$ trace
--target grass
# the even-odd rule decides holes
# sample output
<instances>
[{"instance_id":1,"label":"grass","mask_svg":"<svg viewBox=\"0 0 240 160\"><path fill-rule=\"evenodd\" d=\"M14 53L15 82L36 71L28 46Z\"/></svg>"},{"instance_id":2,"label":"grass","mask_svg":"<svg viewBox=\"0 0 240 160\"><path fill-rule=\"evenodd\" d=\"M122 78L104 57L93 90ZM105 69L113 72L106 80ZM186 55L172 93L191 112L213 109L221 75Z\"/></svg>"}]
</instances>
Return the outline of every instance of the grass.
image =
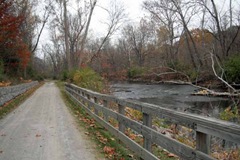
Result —
<instances>
[{"instance_id":1,"label":"grass","mask_svg":"<svg viewBox=\"0 0 240 160\"><path fill-rule=\"evenodd\" d=\"M104 153L106 158L114 160L128 160L141 159L136 155L132 152L123 144L118 140L116 140L114 136L109 132L101 126L95 122L95 121L91 116L87 114L83 108L78 104L69 96L65 93L64 89L64 85L63 82L57 82L57 86L60 88L64 102L68 106L78 122L81 127L86 129L85 133L91 137L97 145L99 150L103 153ZM159 159L164 160L176 160L179 158L177 158L165 150L160 148L155 145L153 145L152 150L153 148L153 152ZM134 136L134 140L141 145L142 145L143 141L142 137L139 137L133 134L132 135L130 130L128 133L131 139L131 136ZM115 121L110 120L110 124L112 121L113 125L113 126L117 125ZM114 148L114 154L111 153L111 147L113 150ZM107 149L107 152L109 148L109 152L105 153ZM108 148L106 149L106 145ZM163 123L162 120L161 123Z\"/></svg>"},{"instance_id":2,"label":"grass","mask_svg":"<svg viewBox=\"0 0 240 160\"><path fill-rule=\"evenodd\" d=\"M104 153L106 158L114 160L130 160L137 159L139 158L135 155L125 146L116 139L115 139L113 135L104 128L95 122L95 120L89 116L81 106L71 99L71 97L67 95L64 91L64 84L61 82L56 82L57 86L59 87L62 94L62 97L65 103L70 109L73 114L74 114L77 121L81 127L86 129L86 130L85 134L92 138L97 145L99 150L103 153Z\"/></svg>"},{"instance_id":3,"label":"grass","mask_svg":"<svg viewBox=\"0 0 240 160\"><path fill-rule=\"evenodd\" d=\"M24 93L18 96L10 101L6 103L2 106L0 106L0 119L4 118L6 115L15 109L29 97L41 86L44 84L42 83L40 83L40 84L30 89Z\"/></svg>"}]
</instances>

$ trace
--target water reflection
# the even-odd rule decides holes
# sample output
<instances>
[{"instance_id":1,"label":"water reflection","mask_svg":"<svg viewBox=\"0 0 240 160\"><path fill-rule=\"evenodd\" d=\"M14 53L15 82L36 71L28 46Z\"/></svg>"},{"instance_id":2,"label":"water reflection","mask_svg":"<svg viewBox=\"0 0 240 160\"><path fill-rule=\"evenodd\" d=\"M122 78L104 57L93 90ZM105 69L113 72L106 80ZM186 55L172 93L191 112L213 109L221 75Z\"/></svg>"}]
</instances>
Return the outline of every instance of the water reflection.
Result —
<instances>
[{"instance_id":1,"label":"water reflection","mask_svg":"<svg viewBox=\"0 0 240 160\"><path fill-rule=\"evenodd\" d=\"M219 114L227 107L231 105L231 101L226 98L215 97L199 96L191 96L191 93L193 93L198 89L194 87L189 85L162 84L156 85L137 84L125 83L118 83L112 85L113 95L120 98L125 99L133 99L148 103L159 105L159 106L176 110L178 111L192 113L204 116L209 116L219 118Z\"/></svg>"}]
</instances>

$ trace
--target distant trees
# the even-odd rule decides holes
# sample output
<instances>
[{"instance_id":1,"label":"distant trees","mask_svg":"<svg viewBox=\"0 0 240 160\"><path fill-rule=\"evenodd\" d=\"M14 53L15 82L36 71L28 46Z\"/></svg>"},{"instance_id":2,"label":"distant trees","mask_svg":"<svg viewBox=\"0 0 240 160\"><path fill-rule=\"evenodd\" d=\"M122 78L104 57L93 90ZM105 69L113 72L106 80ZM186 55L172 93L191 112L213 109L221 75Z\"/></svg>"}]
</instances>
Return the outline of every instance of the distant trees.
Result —
<instances>
[{"instance_id":1,"label":"distant trees","mask_svg":"<svg viewBox=\"0 0 240 160\"><path fill-rule=\"evenodd\" d=\"M235 8L232 7L232 0L229 1L229 9L222 11L218 8L216 2L213 0L207 1L202 0L198 0L198 4L200 4L207 11L212 22L210 28L210 29L214 36L215 40L216 43L213 44L215 53L214 53L218 58L221 61L231 55L231 51L236 52L232 50L231 49L236 42L236 40L240 35L239 15L240 11Z\"/></svg>"},{"instance_id":2,"label":"distant trees","mask_svg":"<svg viewBox=\"0 0 240 160\"><path fill-rule=\"evenodd\" d=\"M52 44L44 47L44 52L54 67L54 57L61 56L59 64L66 64L59 67L63 70L66 69L69 71L75 68L80 68L84 66L90 66L104 75L109 76L127 73L127 70L135 67L152 69L156 72L160 68L167 68L177 73L179 71L189 79L197 81L199 79L213 76L212 67L212 57L214 58L214 62L224 68L224 61L235 54L239 54L240 32L240 23L239 18L240 10L236 7L237 3L231 0L225 3L221 3L213 0L184 0L180 1L172 0L147 0L141 5L147 14L137 23L125 22L127 17L124 7L115 0L111 1L111 7L105 8L98 5L98 0L93 0L72 2L65 0L56 0L54 3L54 15L51 22L51 32L53 32L56 38L51 40ZM106 17L103 21L106 27L104 33L100 36L96 36L89 28L94 11L97 6L106 12ZM56 42L62 46L58 49L55 44ZM69 11L70 7L74 2L74 7ZM218 66L215 65L216 72ZM118 33L116 37L114 33Z\"/></svg>"},{"instance_id":3,"label":"distant trees","mask_svg":"<svg viewBox=\"0 0 240 160\"><path fill-rule=\"evenodd\" d=\"M222 2L218 2L213 0L201 0L193 1L189 0L177 1L171 0L165 1L152 0L143 2L143 8L148 11L152 20L159 26L158 35L158 45L162 46L165 42L165 51L172 67L177 62L194 68L195 72L199 74L205 72L212 75L211 70L211 54L213 54L215 60L219 62L218 64L223 65L225 60L232 55L239 54L236 43L238 44L240 36L239 31L240 33L239 15L240 11L237 6L238 4L231 0L227 3L226 1ZM233 7L233 2L237 7Z\"/></svg>"},{"instance_id":4,"label":"distant trees","mask_svg":"<svg viewBox=\"0 0 240 160\"><path fill-rule=\"evenodd\" d=\"M63 36L64 38L66 59L67 65L67 70L71 70L74 68L78 68L81 63L81 57L80 53L84 51L86 41L92 16L92 15L97 3L97 0L79 1L76 2L76 11L70 13L68 7L68 3L71 3L67 0L62 0L56 2L59 4L58 7L55 4L55 16L53 21L54 25L58 28L58 34Z\"/></svg>"},{"instance_id":5,"label":"distant trees","mask_svg":"<svg viewBox=\"0 0 240 160\"><path fill-rule=\"evenodd\" d=\"M137 62L138 66L143 67L145 62L145 60L148 55L151 51L150 44L151 46L154 42L154 37L155 31L153 25L149 22L144 19L143 18L140 22L139 26L135 27L136 26L130 25L126 26L123 30L123 35L126 40L127 44L128 44L132 51L132 53L134 53L137 59Z\"/></svg>"},{"instance_id":6,"label":"distant trees","mask_svg":"<svg viewBox=\"0 0 240 160\"><path fill-rule=\"evenodd\" d=\"M108 41L114 34L114 33L118 31L124 22L125 22L126 18L127 15L126 15L124 6L122 4L116 3L118 2L114 0L115 1L111 1L113 2L108 5L110 5L109 8L101 8L104 9L107 13L107 20L103 22L106 26L107 27L105 35L101 38L101 41L97 48L97 50L93 54L89 61L91 63L93 62L95 58L99 57L104 46Z\"/></svg>"}]
</instances>

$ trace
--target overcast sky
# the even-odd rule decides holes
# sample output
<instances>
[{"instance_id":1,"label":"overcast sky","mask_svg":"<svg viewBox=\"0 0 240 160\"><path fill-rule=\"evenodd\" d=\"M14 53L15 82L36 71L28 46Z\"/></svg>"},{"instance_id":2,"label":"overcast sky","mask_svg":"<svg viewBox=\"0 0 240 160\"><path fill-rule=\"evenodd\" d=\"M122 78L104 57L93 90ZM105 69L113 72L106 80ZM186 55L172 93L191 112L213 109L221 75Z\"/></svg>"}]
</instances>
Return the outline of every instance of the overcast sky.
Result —
<instances>
[{"instance_id":1,"label":"overcast sky","mask_svg":"<svg viewBox=\"0 0 240 160\"><path fill-rule=\"evenodd\" d=\"M92 19L91 24L91 28L94 32L95 34L100 35L105 31L106 31L106 29L103 23L106 18L106 11L104 11L101 7L105 8L109 8L110 2L112 0L99 0L98 2L98 6L95 8ZM126 10L126 14L127 14L130 21L134 22L138 22L143 15L142 6L142 2L145 0L117 0L117 2L123 4L123 5Z\"/></svg>"},{"instance_id":2,"label":"overcast sky","mask_svg":"<svg viewBox=\"0 0 240 160\"><path fill-rule=\"evenodd\" d=\"M91 23L91 28L90 26L91 32L91 33L96 35L97 36L102 36L104 35L104 31L106 31L106 25L103 24L104 21L106 21L106 11L104 11L101 7L105 8L109 8L110 2L111 0L98 0L97 5L97 6L94 11ZM140 18L144 15L142 9L142 2L145 0L117 0L117 2L122 3L124 6L128 15L129 20L133 22L139 22ZM46 26L40 40L39 50L41 53L41 45L44 44L48 43L49 36L48 35L48 27Z\"/></svg>"},{"instance_id":3,"label":"overcast sky","mask_svg":"<svg viewBox=\"0 0 240 160\"><path fill-rule=\"evenodd\" d=\"M91 23L89 36L90 35L92 35L100 37L104 36L104 30L106 33L106 25L103 24L104 20L106 23L106 11L100 7L107 8L109 8L110 2L114 0L98 0L97 5L97 6L94 11ZM142 8L142 4L144 0L115 0L123 4L126 10L126 12L128 15L129 20L132 22L139 22L140 20L144 15L144 11ZM49 43L48 42L48 37L47 26L40 40L39 50L41 50L41 44ZM229 1L230 0L216 0L217 4L218 6L219 4L220 11L223 10L224 12L224 8L228 7ZM233 7L239 7L239 0L233 0ZM192 27L198 27L199 25L199 21L198 19L196 23L196 18L192 25L194 26ZM195 24L196 26L193 25Z\"/></svg>"}]
</instances>

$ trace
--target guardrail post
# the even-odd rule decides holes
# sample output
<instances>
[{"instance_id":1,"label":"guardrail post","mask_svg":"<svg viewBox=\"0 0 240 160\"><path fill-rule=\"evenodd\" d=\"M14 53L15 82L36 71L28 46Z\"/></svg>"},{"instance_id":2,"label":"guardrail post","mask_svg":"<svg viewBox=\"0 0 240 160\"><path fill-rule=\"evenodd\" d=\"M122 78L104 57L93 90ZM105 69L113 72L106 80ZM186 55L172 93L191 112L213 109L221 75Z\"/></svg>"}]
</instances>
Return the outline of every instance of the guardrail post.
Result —
<instances>
[{"instance_id":1,"label":"guardrail post","mask_svg":"<svg viewBox=\"0 0 240 160\"><path fill-rule=\"evenodd\" d=\"M108 101L107 100L103 100L103 107L109 108L108 107ZM108 117L103 111L104 120L107 122L108 122Z\"/></svg>"},{"instance_id":2,"label":"guardrail post","mask_svg":"<svg viewBox=\"0 0 240 160\"><path fill-rule=\"evenodd\" d=\"M90 102L90 96L91 95L87 94L87 98ZM89 103L87 103L88 108L90 109L90 107L91 107Z\"/></svg>"},{"instance_id":3,"label":"guardrail post","mask_svg":"<svg viewBox=\"0 0 240 160\"><path fill-rule=\"evenodd\" d=\"M125 115L125 106L121 106L123 105L118 104L118 109L119 113L123 115L124 117ZM120 132L125 133L125 125L123 123L119 122L119 131L122 131Z\"/></svg>"},{"instance_id":4,"label":"guardrail post","mask_svg":"<svg viewBox=\"0 0 240 160\"><path fill-rule=\"evenodd\" d=\"M96 115L99 115L98 110L97 111L96 107L94 107L94 111ZM94 103L97 104L98 104L98 100L95 96L94 98Z\"/></svg>"},{"instance_id":5,"label":"guardrail post","mask_svg":"<svg viewBox=\"0 0 240 160\"><path fill-rule=\"evenodd\" d=\"M209 154L210 152L210 136L204 133L196 131L196 149L206 154Z\"/></svg>"},{"instance_id":6,"label":"guardrail post","mask_svg":"<svg viewBox=\"0 0 240 160\"><path fill-rule=\"evenodd\" d=\"M151 128L152 126L152 116L148 114L144 113L143 114L143 125L145 125ZM143 147L149 151L151 152L152 148L151 150L152 143L151 140L144 136L143 135L144 142Z\"/></svg>"}]
</instances>

